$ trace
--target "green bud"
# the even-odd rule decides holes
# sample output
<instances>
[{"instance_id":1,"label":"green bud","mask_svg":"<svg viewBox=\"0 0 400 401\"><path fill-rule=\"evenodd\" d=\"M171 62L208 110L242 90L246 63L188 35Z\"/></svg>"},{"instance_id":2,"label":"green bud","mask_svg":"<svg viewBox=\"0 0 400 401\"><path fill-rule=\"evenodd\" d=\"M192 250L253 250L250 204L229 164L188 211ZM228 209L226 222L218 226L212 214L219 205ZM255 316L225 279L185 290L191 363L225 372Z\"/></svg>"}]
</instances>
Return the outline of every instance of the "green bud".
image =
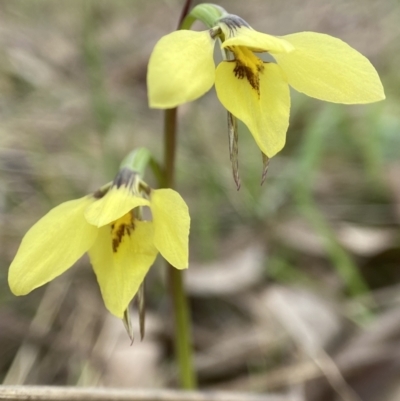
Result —
<instances>
[{"instance_id":1,"label":"green bud","mask_svg":"<svg viewBox=\"0 0 400 401\"><path fill-rule=\"evenodd\" d=\"M181 25L180 29L189 29L196 20L200 21L209 28L213 28L221 18L228 14L225 9L217 5L209 3L204 3L198 5L194 7L184 20Z\"/></svg>"},{"instance_id":2,"label":"green bud","mask_svg":"<svg viewBox=\"0 0 400 401\"><path fill-rule=\"evenodd\" d=\"M134 171L138 173L142 179L150 162L152 158L150 151L146 148L138 148L129 153L123 160L120 165L120 170L127 168Z\"/></svg>"}]
</instances>

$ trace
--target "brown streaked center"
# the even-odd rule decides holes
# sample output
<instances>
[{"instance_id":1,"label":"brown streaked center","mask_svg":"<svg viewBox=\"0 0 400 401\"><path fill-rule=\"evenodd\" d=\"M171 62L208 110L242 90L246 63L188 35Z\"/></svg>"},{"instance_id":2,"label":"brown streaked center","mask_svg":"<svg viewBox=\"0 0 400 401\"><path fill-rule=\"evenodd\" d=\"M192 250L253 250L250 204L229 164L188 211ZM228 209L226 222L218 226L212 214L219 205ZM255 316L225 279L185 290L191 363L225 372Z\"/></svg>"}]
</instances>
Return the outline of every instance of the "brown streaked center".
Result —
<instances>
[{"instance_id":1,"label":"brown streaked center","mask_svg":"<svg viewBox=\"0 0 400 401\"><path fill-rule=\"evenodd\" d=\"M131 232L135 227L134 222L134 218L132 212L129 212L111 224L111 228L112 246L113 252L116 253L119 247L122 242L125 235L129 235L130 237Z\"/></svg>"},{"instance_id":2,"label":"brown streaked center","mask_svg":"<svg viewBox=\"0 0 400 401\"><path fill-rule=\"evenodd\" d=\"M260 96L260 73L262 73L264 69L264 65L262 60L255 56L254 53L245 47L241 46L233 46L228 49L233 52L235 56L234 62L236 63L234 70L235 78L242 79L246 78L252 88L257 91L258 96Z\"/></svg>"}]
</instances>

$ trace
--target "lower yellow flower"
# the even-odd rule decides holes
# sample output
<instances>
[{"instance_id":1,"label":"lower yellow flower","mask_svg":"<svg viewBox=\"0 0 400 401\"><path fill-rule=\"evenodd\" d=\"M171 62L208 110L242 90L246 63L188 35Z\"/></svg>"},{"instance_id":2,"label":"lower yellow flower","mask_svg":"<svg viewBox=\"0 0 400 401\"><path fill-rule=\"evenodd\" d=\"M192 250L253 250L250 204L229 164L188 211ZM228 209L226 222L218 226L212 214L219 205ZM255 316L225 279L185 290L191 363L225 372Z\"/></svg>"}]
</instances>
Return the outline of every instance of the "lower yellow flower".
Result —
<instances>
[{"instance_id":1,"label":"lower yellow flower","mask_svg":"<svg viewBox=\"0 0 400 401\"><path fill-rule=\"evenodd\" d=\"M138 184L137 176L132 170L122 169L107 192L100 190L92 195L66 202L54 208L34 225L25 235L9 270L9 285L14 295L24 295L57 277L73 265L83 254L87 252L96 275L106 307L114 315L121 318L159 252L169 262L178 269L188 268L188 241L190 221L187 205L178 193L170 189L152 190L146 186L143 191L138 191ZM153 221L142 221L139 209L144 206L150 207Z\"/></svg>"},{"instance_id":2,"label":"lower yellow flower","mask_svg":"<svg viewBox=\"0 0 400 401\"><path fill-rule=\"evenodd\" d=\"M224 107L231 113L246 124L262 152L269 158L273 156L283 148L289 122L290 100L289 85L306 95L330 102L350 104L375 102L386 98L378 74L368 59L339 39L321 33L305 32L276 37L255 31L242 19L233 15L226 15L218 21L214 27L207 31L197 32L186 30L177 31L164 36L156 45L150 58L147 78L150 107L164 109L171 108L196 99L204 94L215 84L217 95ZM221 40L221 48L227 52L227 59L223 61L215 68L213 57L215 39ZM270 53L276 62L264 62L258 57L257 53Z\"/></svg>"}]
</instances>

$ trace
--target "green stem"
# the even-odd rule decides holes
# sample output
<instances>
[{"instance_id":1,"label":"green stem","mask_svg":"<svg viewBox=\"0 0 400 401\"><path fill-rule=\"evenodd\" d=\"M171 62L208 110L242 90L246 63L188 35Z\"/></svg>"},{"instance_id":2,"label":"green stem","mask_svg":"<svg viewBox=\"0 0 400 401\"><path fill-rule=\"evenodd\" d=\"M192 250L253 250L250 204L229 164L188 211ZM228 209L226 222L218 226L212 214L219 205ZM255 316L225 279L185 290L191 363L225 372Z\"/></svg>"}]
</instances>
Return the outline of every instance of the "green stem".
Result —
<instances>
[{"instance_id":1,"label":"green stem","mask_svg":"<svg viewBox=\"0 0 400 401\"><path fill-rule=\"evenodd\" d=\"M179 367L180 384L183 389L192 389L196 388L196 377L193 364L191 337L190 317L188 303L183 284L183 272L176 269L167 262L169 288L174 312L175 334L175 351ZM165 110L164 131L164 186L170 188L174 188L175 178L175 166L176 146L177 124L177 108Z\"/></svg>"},{"instance_id":2,"label":"green stem","mask_svg":"<svg viewBox=\"0 0 400 401\"><path fill-rule=\"evenodd\" d=\"M164 183L163 183L165 187L173 188L175 185L175 165L176 147L177 125L177 108L165 110L164 119Z\"/></svg>"}]
</instances>

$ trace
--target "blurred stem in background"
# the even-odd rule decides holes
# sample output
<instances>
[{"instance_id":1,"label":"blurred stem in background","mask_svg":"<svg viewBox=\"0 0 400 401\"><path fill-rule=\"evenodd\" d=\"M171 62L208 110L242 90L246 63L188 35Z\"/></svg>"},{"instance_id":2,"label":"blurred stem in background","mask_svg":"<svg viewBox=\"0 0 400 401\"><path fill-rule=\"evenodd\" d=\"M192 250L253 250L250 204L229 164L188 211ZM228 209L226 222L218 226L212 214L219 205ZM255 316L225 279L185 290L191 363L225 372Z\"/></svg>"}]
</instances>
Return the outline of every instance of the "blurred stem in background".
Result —
<instances>
[{"instance_id":1,"label":"blurred stem in background","mask_svg":"<svg viewBox=\"0 0 400 401\"><path fill-rule=\"evenodd\" d=\"M82 3L84 20L83 23L83 53L90 89L90 94L92 111L95 124L100 137L102 152L102 161L105 166L106 172L111 169L115 170L118 167L119 163L107 149L105 141L114 120L115 114L111 105L108 99L105 83L105 75L103 69L103 63L101 51L97 39L98 14L99 10L96 1L89 0Z\"/></svg>"},{"instance_id":2,"label":"blurred stem in background","mask_svg":"<svg viewBox=\"0 0 400 401\"><path fill-rule=\"evenodd\" d=\"M355 132L361 132L361 135L357 135L356 138L358 141L357 145L358 145L363 159L365 171L372 187L377 188L384 193L387 192L387 188L382 178L385 176L384 146L385 142L383 139L382 134L383 130L379 127L382 115L381 105L380 104L375 107L370 109L369 113L367 113L364 119L358 119L358 128Z\"/></svg>"},{"instance_id":3,"label":"blurred stem in background","mask_svg":"<svg viewBox=\"0 0 400 401\"><path fill-rule=\"evenodd\" d=\"M356 265L346 251L339 243L333 230L320 211L312 195L312 185L314 172L318 170L318 166L323 152L323 147L327 140L327 134L331 133L334 129L341 117L339 108L330 105L325 107L306 132L299 155L298 170L298 179L294 188L295 201L300 212L310 223L323 241L323 245L333 265L346 285L349 292L352 296L356 296L363 295L369 292L368 286L359 271Z\"/></svg>"}]
</instances>

